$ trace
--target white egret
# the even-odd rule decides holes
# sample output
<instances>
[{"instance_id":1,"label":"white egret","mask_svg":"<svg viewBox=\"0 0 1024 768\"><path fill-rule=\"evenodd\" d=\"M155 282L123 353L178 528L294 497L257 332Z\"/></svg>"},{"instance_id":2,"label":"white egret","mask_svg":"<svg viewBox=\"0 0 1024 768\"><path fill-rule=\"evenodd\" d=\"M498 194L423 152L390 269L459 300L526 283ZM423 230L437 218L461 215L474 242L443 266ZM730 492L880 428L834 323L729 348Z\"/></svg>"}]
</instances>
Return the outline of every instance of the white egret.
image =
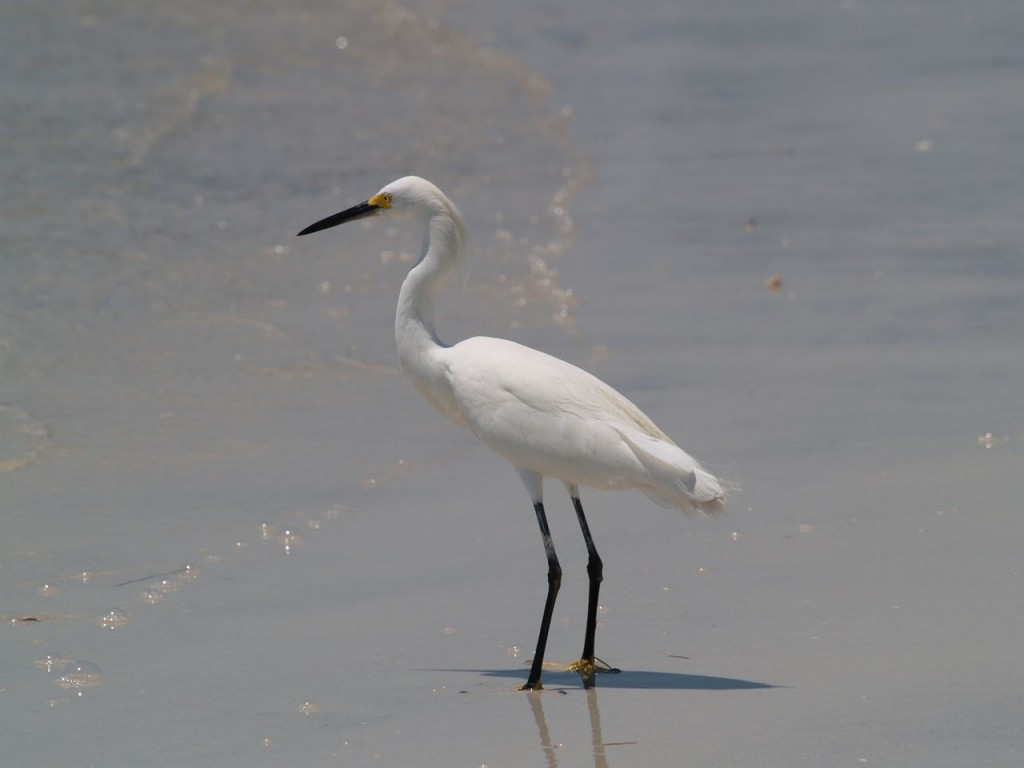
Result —
<instances>
[{"instance_id":1,"label":"white egret","mask_svg":"<svg viewBox=\"0 0 1024 768\"><path fill-rule=\"evenodd\" d=\"M579 493L579 485L605 489L638 489L661 505L685 510L718 511L725 497L722 484L664 434L639 408L604 382L567 362L508 340L484 337L470 338L451 346L441 343L432 323L438 290L465 253L465 223L456 207L433 183L411 175L392 182L364 202L319 221L298 233L305 235L357 219L387 213L409 213L418 219L426 232L421 253L401 286L394 329L401 368L426 400L458 424L471 430L486 446L513 464L530 494L543 539L548 565L548 588L537 646L525 689L540 689L543 658L561 573L543 505L542 484L544 475L562 480L571 498L588 552L589 598L583 653L575 667L588 687L593 684L596 616L603 567L586 520Z\"/></svg>"}]
</instances>

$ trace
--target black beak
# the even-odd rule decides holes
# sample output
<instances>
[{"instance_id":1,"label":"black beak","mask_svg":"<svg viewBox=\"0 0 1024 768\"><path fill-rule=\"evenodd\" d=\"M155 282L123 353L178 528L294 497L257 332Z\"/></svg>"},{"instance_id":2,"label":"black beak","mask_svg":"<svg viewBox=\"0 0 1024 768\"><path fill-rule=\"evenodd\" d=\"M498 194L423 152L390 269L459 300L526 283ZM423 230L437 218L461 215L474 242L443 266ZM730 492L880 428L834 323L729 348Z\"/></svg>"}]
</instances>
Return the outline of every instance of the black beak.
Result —
<instances>
[{"instance_id":1,"label":"black beak","mask_svg":"<svg viewBox=\"0 0 1024 768\"><path fill-rule=\"evenodd\" d=\"M327 217L307 227L298 233L297 236L302 236L333 227L350 221L375 215L380 211L380 207L371 204L367 201Z\"/></svg>"}]
</instances>

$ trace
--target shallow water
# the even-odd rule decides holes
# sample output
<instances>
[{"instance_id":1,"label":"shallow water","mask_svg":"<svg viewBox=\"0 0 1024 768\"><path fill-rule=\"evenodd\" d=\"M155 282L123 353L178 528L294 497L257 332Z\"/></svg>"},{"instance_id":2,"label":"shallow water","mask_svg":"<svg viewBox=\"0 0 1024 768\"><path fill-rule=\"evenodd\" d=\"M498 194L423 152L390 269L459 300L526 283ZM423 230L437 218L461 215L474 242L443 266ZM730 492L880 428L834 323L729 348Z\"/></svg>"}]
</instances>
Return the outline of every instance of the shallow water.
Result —
<instances>
[{"instance_id":1,"label":"shallow water","mask_svg":"<svg viewBox=\"0 0 1024 768\"><path fill-rule=\"evenodd\" d=\"M5 104L0 281L0 590L5 678L0 683L5 753L18 764L369 765L748 765L781 764L1018 765L1020 756L1021 523L1010 484L1021 463L1024 312L1017 150L1023 108L1018 3L801 3L689 3L637 11L606 4L486 4L182 3L153 9L115 2L14 3L0 11ZM589 494L584 501L607 568L597 653L625 671L586 695L570 675L553 673L540 697L516 693L532 651L545 576L530 505L512 471L422 404L395 367L391 311L418 234L381 220L295 241L294 232L409 172L435 179L463 208L474 236L470 274L444 297L439 326L446 340L481 333L509 336L583 364L630 395L674 438L742 488L720 520L685 520L633 494ZM551 524L566 573L548 654L554 662L574 659L585 613L584 551L559 487L550 484Z\"/></svg>"}]
</instances>

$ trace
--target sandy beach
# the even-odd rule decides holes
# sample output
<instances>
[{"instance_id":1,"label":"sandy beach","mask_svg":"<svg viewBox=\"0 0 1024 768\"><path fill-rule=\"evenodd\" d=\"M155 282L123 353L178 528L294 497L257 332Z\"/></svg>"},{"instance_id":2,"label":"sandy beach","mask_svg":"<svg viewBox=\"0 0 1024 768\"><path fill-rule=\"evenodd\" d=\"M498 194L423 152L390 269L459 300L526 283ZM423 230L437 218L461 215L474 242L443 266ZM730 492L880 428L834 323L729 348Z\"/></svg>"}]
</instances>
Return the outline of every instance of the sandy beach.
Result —
<instances>
[{"instance_id":1,"label":"sandy beach","mask_svg":"<svg viewBox=\"0 0 1024 768\"><path fill-rule=\"evenodd\" d=\"M0 736L11 765L70 766L759 766L1019 766L1024 755L1023 522L1014 482L1024 457L1024 268L1019 145L1024 10L1015 2L674 3L642 10L610 3L465 3L191 2L157 7L59 1L0 10L5 115L0 277ZM399 372L392 333L395 298L420 244L416 226L376 219L297 240L294 233L409 173L433 179L462 208L472 236L471 267L441 297L437 329L447 342L481 334L511 338L583 366L630 397L682 446L738 488L721 517L687 517L632 493L582 492L604 566L596 655L621 670L587 692L564 666L579 656L586 614L586 549L560 483L548 482L548 515L564 571L541 693L521 693L540 620L547 565L529 499L513 469L426 405Z\"/></svg>"}]
</instances>

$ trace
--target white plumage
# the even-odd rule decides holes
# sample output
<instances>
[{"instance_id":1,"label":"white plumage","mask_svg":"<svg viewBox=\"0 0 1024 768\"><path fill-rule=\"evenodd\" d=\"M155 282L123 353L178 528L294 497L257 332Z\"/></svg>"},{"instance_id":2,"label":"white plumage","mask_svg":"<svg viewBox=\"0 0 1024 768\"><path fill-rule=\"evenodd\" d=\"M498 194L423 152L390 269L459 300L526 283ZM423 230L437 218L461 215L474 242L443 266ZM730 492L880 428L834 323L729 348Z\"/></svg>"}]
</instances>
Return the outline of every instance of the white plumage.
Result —
<instances>
[{"instance_id":1,"label":"white plumage","mask_svg":"<svg viewBox=\"0 0 1024 768\"><path fill-rule=\"evenodd\" d=\"M486 446L516 466L575 485L610 490L637 488L662 505L688 509L716 510L724 493L718 481L673 442L631 402L602 381L579 368L544 353L500 338L474 337L445 350L443 374L456 404L453 419L468 426Z\"/></svg>"},{"instance_id":2,"label":"white plumage","mask_svg":"<svg viewBox=\"0 0 1024 768\"><path fill-rule=\"evenodd\" d=\"M725 495L721 483L663 433L636 405L598 378L562 360L508 340L477 336L450 346L441 343L433 327L433 312L437 291L465 255L466 234L462 218L453 203L431 182L411 176L392 182L367 201L313 224L298 234L304 235L355 219L387 212L410 213L419 219L425 230L423 250L402 285L396 310L395 333L401 368L425 399L457 423L470 429L486 446L515 465L533 501L547 552L549 590L537 648L526 688L539 688L543 653L561 572L548 529L542 499L542 477L562 479L573 501L589 551L590 601L584 651L577 668L587 685L592 684L594 668L593 642L598 592L602 568L579 499L579 485L606 490L638 489L658 504L683 510L719 511Z\"/></svg>"}]
</instances>

